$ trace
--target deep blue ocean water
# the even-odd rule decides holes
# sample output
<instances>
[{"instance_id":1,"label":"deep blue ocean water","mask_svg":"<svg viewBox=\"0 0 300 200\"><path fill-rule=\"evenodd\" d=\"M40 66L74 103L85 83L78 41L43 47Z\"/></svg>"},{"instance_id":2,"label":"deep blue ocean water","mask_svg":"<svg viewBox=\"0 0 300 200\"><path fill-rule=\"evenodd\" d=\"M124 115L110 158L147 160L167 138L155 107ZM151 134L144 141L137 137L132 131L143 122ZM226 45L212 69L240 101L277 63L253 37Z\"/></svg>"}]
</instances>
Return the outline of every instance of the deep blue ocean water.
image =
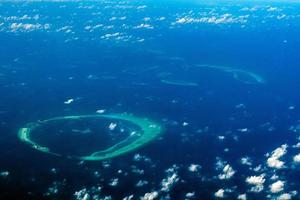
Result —
<instances>
[{"instance_id":1,"label":"deep blue ocean water","mask_svg":"<svg viewBox=\"0 0 300 200\"><path fill-rule=\"evenodd\" d=\"M0 2L0 174L0 199L126 199L147 199L144 194L157 192L155 199L236 199L242 194L251 199L299 199L299 183L300 164L294 157L299 154L300 110L299 78L300 70L300 3L240 2L190 2L120 1L28 2ZM154 120L164 127L164 133L157 139L137 150L107 161L91 162L61 158L38 152L19 140L17 136L18 130L27 123L58 116L95 114L97 110L103 110L107 113L129 113ZM89 146L96 146L88 139L81 141L80 136L75 141L65 142L72 137L59 138L53 131L69 127L53 123L51 128L47 127L36 132L36 136L48 134L45 138L36 139L47 143L47 137L57 142L57 149L63 152L65 144L69 153L87 151ZM267 162L273 151L287 144L286 152L278 158L284 165L276 168L269 166ZM262 191L252 191L253 185L246 181L248 177L263 175L264 179ZM235 173L224 179L220 178L227 163ZM277 181L282 181L285 185L276 193L269 187ZM163 179L169 180L175 174L176 178L169 186L167 191L163 189ZM88 125L96 132L103 127L96 127L95 122ZM249 158L250 164L241 164L241 158ZM253 78L251 73L263 78L262 83ZM196 172L188 168L193 164L198 166ZM99 146L109 145L106 141L99 141ZM140 181L145 181L143 186L135 185ZM75 196L78 191L83 193L82 197ZM222 196L215 195L221 189ZM118 180L116 185L112 184L114 179Z\"/></svg>"}]
</instances>

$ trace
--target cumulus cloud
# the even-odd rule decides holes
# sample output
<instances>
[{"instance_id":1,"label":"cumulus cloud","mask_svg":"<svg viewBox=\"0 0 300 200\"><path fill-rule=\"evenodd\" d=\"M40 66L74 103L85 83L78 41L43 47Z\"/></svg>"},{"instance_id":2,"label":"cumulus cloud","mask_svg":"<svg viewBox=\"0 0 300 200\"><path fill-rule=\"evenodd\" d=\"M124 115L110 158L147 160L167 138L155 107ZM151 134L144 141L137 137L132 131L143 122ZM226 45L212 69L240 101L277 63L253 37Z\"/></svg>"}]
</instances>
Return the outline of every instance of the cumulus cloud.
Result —
<instances>
[{"instance_id":1,"label":"cumulus cloud","mask_svg":"<svg viewBox=\"0 0 300 200\"><path fill-rule=\"evenodd\" d=\"M283 167L284 166L284 162L280 160L279 159L287 153L287 146L288 148L287 144L283 144L285 145L282 145L273 151L271 155L267 160L267 165L272 168L276 168L279 169Z\"/></svg>"},{"instance_id":2,"label":"cumulus cloud","mask_svg":"<svg viewBox=\"0 0 300 200\"><path fill-rule=\"evenodd\" d=\"M198 172L201 168L201 166L196 164L191 164L188 168L189 171L194 172Z\"/></svg>"},{"instance_id":3,"label":"cumulus cloud","mask_svg":"<svg viewBox=\"0 0 300 200\"><path fill-rule=\"evenodd\" d=\"M37 24L27 23L12 23L10 26L11 31L14 32L20 31L21 32L29 32L37 30L46 30L50 28L50 25L48 24L43 24L35 23Z\"/></svg>"},{"instance_id":4,"label":"cumulus cloud","mask_svg":"<svg viewBox=\"0 0 300 200\"><path fill-rule=\"evenodd\" d=\"M246 182L249 184L257 185L262 184L264 184L265 180L264 176L265 178L265 176L266 175L262 174L258 176L253 176L247 177Z\"/></svg>"},{"instance_id":5,"label":"cumulus cloud","mask_svg":"<svg viewBox=\"0 0 300 200\"><path fill-rule=\"evenodd\" d=\"M175 173L162 180L161 184L162 186L161 191L167 192L170 191L170 190L173 186L175 183L179 181L178 175Z\"/></svg>"},{"instance_id":6,"label":"cumulus cloud","mask_svg":"<svg viewBox=\"0 0 300 200\"><path fill-rule=\"evenodd\" d=\"M252 164L251 159L248 157L242 157L240 161L242 163L240 164L247 165L251 166Z\"/></svg>"},{"instance_id":7,"label":"cumulus cloud","mask_svg":"<svg viewBox=\"0 0 300 200\"><path fill-rule=\"evenodd\" d=\"M224 179L228 179L232 178L232 177L235 173L235 172L232 167L228 164L226 165L225 165L222 171L223 171L223 173L218 175L218 178L222 180Z\"/></svg>"},{"instance_id":8,"label":"cumulus cloud","mask_svg":"<svg viewBox=\"0 0 300 200\"><path fill-rule=\"evenodd\" d=\"M238 195L237 199L240 200L247 200L247 198L246 194L241 194L239 195Z\"/></svg>"},{"instance_id":9,"label":"cumulus cloud","mask_svg":"<svg viewBox=\"0 0 300 200\"><path fill-rule=\"evenodd\" d=\"M147 29L153 29L155 28L151 25L149 24L145 24L143 23L135 27L137 29L142 29L140 28Z\"/></svg>"},{"instance_id":10,"label":"cumulus cloud","mask_svg":"<svg viewBox=\"0 0 300 200\"><path fill-rule=\"evenodd\" d=\"M296 163L299 163L300 165L300 153L296 155L293 157L293 161Z\"/></svg>"},{"instance_id":11,"label":"cumulus cloud","mask_svg":"<svg viewBox=\"0 0 300 200\"><path fill-rule=\"evenodd\" d=\"M262 165L259 165L255 167L254 166L253 171L258 172L262 171L263 170Z\"/></svg>"},{"instance_id":12,"label":"cumulus cloud","mask_svg":"<svg viewBox=\"0 0 300 200\"><path fill-rule=\"evenodd\" d=\"M139 154L135 154L133 160L137 162L144 161L142 162L147 162L149 164L153 164L151 159L149 157Z\"/></svg>"},{"instance_id":13,"label":"cumulus cloud","mask_svg":"<svg viewBox=\"0 0 300 200\"><path fill-rule=\"evenodd\" d=\"M157 198L159 194L157 191L152 191L154 192L146 193L142 198L141 196L141 200L153 200Z\"/></svg>"},{"instance_id":14,"label":"cumulus cloud","mask_svg":"<svg viewBox=\"0 0 300 200\"><path fill-rule=\"evenodd\" d=\"M82 199L86 199L90 198L90 194L89 196L88 192L86 188L83 189L79 191L76 191L74 194L76 200Z\"/></svg>"},{"instance_id":15,"label":"cumulus cloud","mask_svg":"<svg viewBox=\"0 0 300 200\"><path fill-rule=\"evenodd\" d=\"M219 189L218 191L214 193L214 196L218 198L224 198L224 194L225 190L223 189Z\"/></svg>"},{"instance_id":16,"label":"cumulus cloud","mask_svg":"<svg viewBox=\"0 0 300 200\"><path fill-rule=\"evenodd\" d=\"M139 180L136 184L135 186L137 187L141 187L148 184L148 181L143 180Z\"/></svg>"},{"instance_id":17,"label":"cumulus cloud","mask_svg":"<svg viewBox=\"0 0 300 200\"><path fill-rule=\"evenodd\" d=\"M275 174L270 177L271 180L275 180L279 178L279 176Z\"/></svg>"},{"instance_id":18,"label":"cumulus cloud","mask_svg":"<svg viewBox=\"0 0 300 200\"><path fill-rule=\"evenodd\" d=\"M292 146L295 148L300 148L300 142L299 142L295 145Z\"/></svg>"},{"instance_id":19,"label":"cumulus cloud","mask_svg":"<svg viewBox=\"0 0 300 200\"><path fill-rule=\"evenodd\" d=\"M283 191L284 187L284 183L285 185L284 181L281 181L279 180L274 183L270 185L270 191L273 193L277 193Z\"/></svg>"},{"instance_id":20,"label":"cumulus cloud","mask_svg":"<svg viewBox=\"0 0 300 200\"><path fill-rule=\"evenodd\" d=\"M179 167L176 165L174 165L166 170L167 175L168 176L161 181L161 187L162 185L161 190L163 192L169 192L176 182L177 183L179 181L179 177L178 176L177 171Z\"/></svg>"},{"instance_id":21,"label":"cumulus cloud","mask_svg":"<svg viewBox=\"0 0 300 200\"><path fill-rule=\"evenodd\" d=\"M269 7L267 10L268 12L279 11L280 9L276 7Z\"/></svg>"},{"instance_id":22,"label":"cumulus cloud","mask_svg":"<svg viewBox=\"0 0 300 200\"><path fill-rule=\"evenodd\" d=\"M117 178L113 178L112 180L111 178L109 185L114 187L118 185L119 181L119 179Z\"/></svg>"},{"instance_id":23,"label":"cumulus cloud","mask_svg":"<svg viewBox=\"0 0 300 200\"><path fill-rule=\"evenodd\" d=\"M64 104L70 104L75 100L73 99L69 99L65 101L64 100Z\"/></svg>"},{"instance_id":24,"label":"cumulus cloud","mask_svg":"<svg viewBox=\"0 0 300 200\"><path fill-rule=\"evenodd\" d=\"M216 159L217 161L215 165L216 165L216 170L218 170L223 169L226 164L227 163L220 158L218 156Z\"/></svg>"},{"instance_id":25,"label":"cumulus cloud","mask_svg":"<svg viewBox=\"0 0 300 200\"><path fill-rule=\"evenodd\" d=\"M246 182L251 185L253 185L253 187L251 189L252 192L260 192L264 189L265 177L264 179L265 175L266 174L262 174L258 176L251 176L246 178Z\"/></svg>"},{"instance_id":26,"label":"cumulus cloud","mask_svg":"<svg viewBox=\"0 0 300 200\"><path fill-rule=\"evenodd\" d=\"M290 200L291 199L299 193L296 191L292 191L288 193L284 193L278 196L277 199L278 200Z\"/></svg>"},{"instance_id":27,"label":"cumulus cloud","mask_svg":"<svg viewBox=\"0 0 300 200\"><path fill-rule=\"evenodd\" d=\"M185 197L188 198L194 198L195 196L195 192L188 192L190 193L186 193Z\"/></svg>"},{"instance_id":28,"label":"cumulus cloud","mask_svg":"<svg viewBox=\"0 0 300 200\"><path fill-rule=\"evenodd\" d=\"M247 21L248 15L242 16L233 16L233 15L229 13L225 13L225 14L214 16L195 17L190 16L186 16L179 18L174 22L173 21L172 25L181 24L204 23L211 24L223 24L242 23L246 23Z\"/></svg>"},{"instance_id":29,"label":"cumulus cloud","mask_svg":"<svg viewBox=\"0 0 300 200\"><path fill-rule=\"evenodd\" d=\"M290 200L292 197L292 195L288 193L283 193L285 194L280 194L282 195L278 196L277 200Z\"/></svg>"},{"instance_id":30,"label":"cumulus cloud","mask_svg":"<svg viewBox=\"0 0 300 200\"><path fill-rule=\"evenodd\" d=\"M9 174L9 171L0 171L0 177L5 177L9 176L10 172Z\"/></svg>"},{"instance_id":31,"label":"cumulus cloud","mask_svg":"<svg viewBox=\"0 0 300 200\"><path fill-rule=\"evenodd\" d=\"M226 137L221 135L219 136L218 137L219 140L224 140L225 138Z\"/></svg>"},{"instance_id":32,"label":"cumulus cloud","mask_svg":"<svg viewBox=\"0 0 300 200\"><path fill-rule=\"evenodd\" d=\"M121 33L117 32L115 33L108 33L102 36L101 35L101 39L109 39L115 37L117 37L121 35Z\"/></svg>"},{"instance_id":33,"label":"cumulus cloud","mask_svg":"<svg viewBox=\"0 0 300 200\"><path fill-rule=\"evenodd\" d=\"M76 192L72 195L74 195L74 199L77 200L85 200L94 199L98 198L98 197L100 193L102 188L98 186L99 187L84 188L78 191L74 191ZM108 199L112 197L109 196L104 197L106 200L108 197Z\"/></svg>"},{"instance_id":34,"label":"cumulus cloud","mask_svg":"<svg viewBox=\"0 0 300 200\"><path fill-rule=\"evenodd\" d=\"M132 200L134 196L135 195L130 195L125 197L121 200Z\"/></svg>"},{"instance_id":35,"label":"cumulus cloud","mask_svg":"<svg viewBox=\"0 0 300 200\"><path fill-rule=\"evenodd\" d=\"M110 123L108 128L110 129L108 130L114 131L112 130L116 130L114 129L118 126L117 125L116 123Z\"/></svg>"}]
</instances>

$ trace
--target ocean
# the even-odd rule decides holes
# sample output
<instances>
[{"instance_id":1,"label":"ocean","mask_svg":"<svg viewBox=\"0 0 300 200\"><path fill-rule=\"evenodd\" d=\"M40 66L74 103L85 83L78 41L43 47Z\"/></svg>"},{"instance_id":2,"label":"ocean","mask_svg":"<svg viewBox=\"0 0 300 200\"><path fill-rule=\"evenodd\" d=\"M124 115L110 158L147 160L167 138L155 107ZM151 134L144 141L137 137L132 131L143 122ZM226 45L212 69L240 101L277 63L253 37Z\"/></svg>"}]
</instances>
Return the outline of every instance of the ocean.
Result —
<instances>
[{"instance_id":1,"label":"ocean","mask_svg":"<svg viewBox=\"0 0 300 200\"><path fill-rule=\"evenodd\" d=\"M0 1L0 199L74 199L79 200L139 199L144 200L161 199L265 199L278 200L299 199L300 147L300 95L299 91L300 57L300 4L296 2L227 1L120 1L110 0L88 1L62 1ZM83 158L98 151L102 152L91 157L92 161ZM32 132L20 136L23 127Z\"/></svg>"}]
</instances>

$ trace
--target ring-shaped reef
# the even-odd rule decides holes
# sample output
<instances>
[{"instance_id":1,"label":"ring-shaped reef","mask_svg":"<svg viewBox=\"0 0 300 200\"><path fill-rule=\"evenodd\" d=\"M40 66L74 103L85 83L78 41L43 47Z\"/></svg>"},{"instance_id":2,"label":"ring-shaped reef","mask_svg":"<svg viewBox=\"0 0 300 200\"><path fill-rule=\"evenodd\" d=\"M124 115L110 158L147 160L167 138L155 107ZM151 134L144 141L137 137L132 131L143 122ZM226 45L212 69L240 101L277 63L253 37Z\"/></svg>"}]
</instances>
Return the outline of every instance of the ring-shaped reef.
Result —
<instances>
[{"instance_id":1,"label":"ring-shaped reef","mask_svg":"<svg viewBox=\"0 0 300 200\"><path fill-rule=\"evenodd\" d=\"M197 65L197 67L204 68L212 69L216 69L228 73L232 74L233 78L246 84L254 84L256 83L261 84L265 83L265 82L264 78L259 75L252 72L240 69L227 67L222 66L206 65ZM248 77L248 80L242 79L242 76Z\"/></svg>"},{"instance_id":2,"label":"ring-shaped reef","mask_svg":"<svg viewBox=\"0 0 300 200\"><path fill-rule=\"evenodd\" d=\"M25 126L19 129L18 134L19 139L29 145L34 149L45 153L61 157L64 157L60 154L52 151L48 147L40 145L32 139L31 134L33 130L44 125L46 123L61 120L76 120L92 118L99 118L119 120L129 122L137 125L140 129L133 132L127 137L116 144L104 150L97 151L85 156L76 156L70 155L66 157L73 158L82 160L87 161L98 161L105 160L116 157L135 150L145 145L153 140L159 136L163 131L162 126L149 119L145 118L136 117L136 116L124 113L118 114L102 114L84 115L80 115L66 116L56 117L44 120L40 120L36 122L27 123Z\"/></svg>"},{"instance_id":3,"label":"ring-shaped reef","mask_svg":"<svg viewBox=\"0 0 300 200\"><path fill-rule=\"evenodd\" d=\"M170 85L180 86L184 86L197 87L198 85L199 84L195 82L191 82L179 80L170 80L164 79L160 81L162 82L162 83Z\"/></svg>"}]
</instances>

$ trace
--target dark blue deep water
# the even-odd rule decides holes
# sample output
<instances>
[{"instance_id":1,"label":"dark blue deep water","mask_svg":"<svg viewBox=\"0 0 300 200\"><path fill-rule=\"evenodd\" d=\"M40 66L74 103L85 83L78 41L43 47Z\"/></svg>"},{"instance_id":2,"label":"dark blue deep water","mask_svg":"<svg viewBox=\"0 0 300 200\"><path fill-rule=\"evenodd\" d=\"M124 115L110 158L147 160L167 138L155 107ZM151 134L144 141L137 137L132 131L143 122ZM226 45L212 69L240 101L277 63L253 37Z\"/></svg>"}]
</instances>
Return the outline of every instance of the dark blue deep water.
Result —
<instances>
[{"instance_id":1,"label":"dark blue deep water","mask_svg":"<svg viewBox=\"0 0 300 200\"><path fill-rule=\"evenodd\" d=\"M4 1L0 3L0 199L24 199L28 200L43 199L80 199L84 200L113 199L162 199L266 199L277 200L300 199L300 48L300 5L296 2L236 2L130 1L61 1ZM89 162L54 156L37 151L18 139L18 130L27 123L59 116L93 114L97 112L109 113L128 113L141 117L146 117L160 124L164 130L160 137L139 149L109 160ZM110 132L106 129L109 122L88 121L80 123L53 123L39 129L34 134L35 139L65 154L81 154L112 145L125 137L125 133ZM84 133L103 134L90 136Z\"/></svg>"}]
</instances>

